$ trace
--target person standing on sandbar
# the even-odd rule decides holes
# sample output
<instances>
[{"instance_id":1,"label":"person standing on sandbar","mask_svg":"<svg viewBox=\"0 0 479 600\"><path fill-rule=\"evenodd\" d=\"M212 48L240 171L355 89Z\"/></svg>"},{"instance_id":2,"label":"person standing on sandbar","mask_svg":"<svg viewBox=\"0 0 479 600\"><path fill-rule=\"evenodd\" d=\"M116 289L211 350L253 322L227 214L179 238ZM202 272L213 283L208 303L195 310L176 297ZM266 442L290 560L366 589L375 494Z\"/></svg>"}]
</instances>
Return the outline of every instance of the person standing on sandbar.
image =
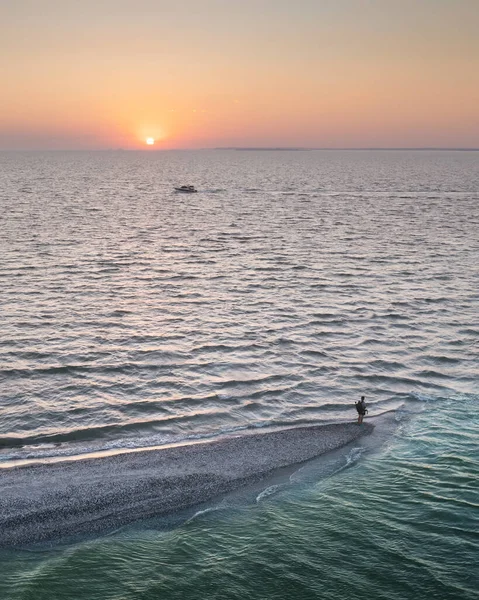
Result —
<instances>
[{"instance_id":1,"label":"person standing on sandbar","mask_svg":"<svg viewBox=\"0 0 479 600\"><path fill-rule=\"evenodd\" d=\"M368 411L366 407L365 398L365 396L361 396L361 400L355 403L356 409L358 413L358 424L362 424L364 416Z\"/></svg>"}]
</instances>

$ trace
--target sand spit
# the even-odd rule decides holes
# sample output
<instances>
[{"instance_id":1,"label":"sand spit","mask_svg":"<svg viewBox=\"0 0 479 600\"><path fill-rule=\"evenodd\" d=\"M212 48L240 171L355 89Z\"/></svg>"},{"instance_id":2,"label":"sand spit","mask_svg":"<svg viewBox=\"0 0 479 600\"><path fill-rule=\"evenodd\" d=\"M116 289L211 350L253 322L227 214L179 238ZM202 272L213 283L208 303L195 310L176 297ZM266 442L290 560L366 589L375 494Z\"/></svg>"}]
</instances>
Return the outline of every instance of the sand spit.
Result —
<instances>
[{"instance_id":1,"label":"sand spit","mask_svg":"<svg viewBox=\"0 0 479 600\"><path fill-rule=\"evenodd\" d=\"M276 469L302 462L339 447L373 431L373 425L348 423L285 429L285 430L226 438L206 443L117 455L101 458L51 464L36 464L0 470L0 546L7 547L57 539L70 535L100 533L143 518L168 514L200 503L266 476Z\"/></svg>"}]
</instances>

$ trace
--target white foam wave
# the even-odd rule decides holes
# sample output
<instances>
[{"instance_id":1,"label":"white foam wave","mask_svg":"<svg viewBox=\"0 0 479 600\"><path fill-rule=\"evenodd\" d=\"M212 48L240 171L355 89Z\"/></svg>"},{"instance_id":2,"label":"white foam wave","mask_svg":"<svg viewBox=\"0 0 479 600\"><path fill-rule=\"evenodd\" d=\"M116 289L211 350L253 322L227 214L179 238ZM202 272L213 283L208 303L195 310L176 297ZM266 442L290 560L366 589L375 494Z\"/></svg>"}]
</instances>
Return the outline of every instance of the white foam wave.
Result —
<instances>
[{"instance_id":1,"label":"white foam wave","mask_svg":"<svg viewBox=\"0 0 479 600\"><path fill-rule=\"evenodd\" d=\"M185 521L185 525L186 524L190 523L195 520L199 517L206 514L218 511L219 510L224 509L224 507L220 506L213 506L215 507L211 507L197 511L188 519Z\"/></svg>"},{"instance_id":2,"label":"white foam wave","mask_svg":"<svg viewBox=\"0 0 479 600\"><path fill-rule=\"evenodd\" d=\"M279 490L284 488L286 484L278 484L267 487L256 497L256 502L258 503L268 498L279 491Z\"/></svg>"}]
</instances>

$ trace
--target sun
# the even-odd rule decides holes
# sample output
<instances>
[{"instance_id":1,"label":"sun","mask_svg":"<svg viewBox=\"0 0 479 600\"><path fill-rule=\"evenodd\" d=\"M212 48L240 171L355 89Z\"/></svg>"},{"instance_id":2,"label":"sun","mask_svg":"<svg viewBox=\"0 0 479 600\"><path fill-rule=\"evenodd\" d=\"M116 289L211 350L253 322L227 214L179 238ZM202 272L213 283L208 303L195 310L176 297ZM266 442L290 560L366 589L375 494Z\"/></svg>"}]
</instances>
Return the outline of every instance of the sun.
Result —
<instances>
[{"instance_id":1,"label":"sun","mask_svg":"<svg viewBox=\"0 0 479 600\"><path fill-rule=\"evenodd\" d=\"M146 138L146 144L149 145L154 145L155 143L155 139L151 137L147 137L149 138Z\"/></svg>"}]
</instances>

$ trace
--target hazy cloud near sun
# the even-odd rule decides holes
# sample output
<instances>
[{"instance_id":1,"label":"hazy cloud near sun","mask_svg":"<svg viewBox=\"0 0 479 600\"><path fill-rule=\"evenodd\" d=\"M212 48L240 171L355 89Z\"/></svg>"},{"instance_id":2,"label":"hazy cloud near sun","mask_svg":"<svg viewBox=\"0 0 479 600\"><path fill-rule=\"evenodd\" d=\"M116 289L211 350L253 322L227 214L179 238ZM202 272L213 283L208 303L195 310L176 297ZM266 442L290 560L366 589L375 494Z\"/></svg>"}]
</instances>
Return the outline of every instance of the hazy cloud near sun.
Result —
<instances>
[{"instance_id":1,"label":"hazy cloud near sun","mask_svg":"<svg viewBox=\"0 0 479 600\"><path fill-rule=\"evenodd\" d=\"M0 104L0 148L90 148L143 146L150 136L162 147L196 147L228 145L375 146L479 146L479 35L479 3L475 0L327 0L321 1L259 0L184 0L180 3L145 0L131 1L3 0L0 6L0 73L4 84Z\"/></svg>"}]
</instances>

